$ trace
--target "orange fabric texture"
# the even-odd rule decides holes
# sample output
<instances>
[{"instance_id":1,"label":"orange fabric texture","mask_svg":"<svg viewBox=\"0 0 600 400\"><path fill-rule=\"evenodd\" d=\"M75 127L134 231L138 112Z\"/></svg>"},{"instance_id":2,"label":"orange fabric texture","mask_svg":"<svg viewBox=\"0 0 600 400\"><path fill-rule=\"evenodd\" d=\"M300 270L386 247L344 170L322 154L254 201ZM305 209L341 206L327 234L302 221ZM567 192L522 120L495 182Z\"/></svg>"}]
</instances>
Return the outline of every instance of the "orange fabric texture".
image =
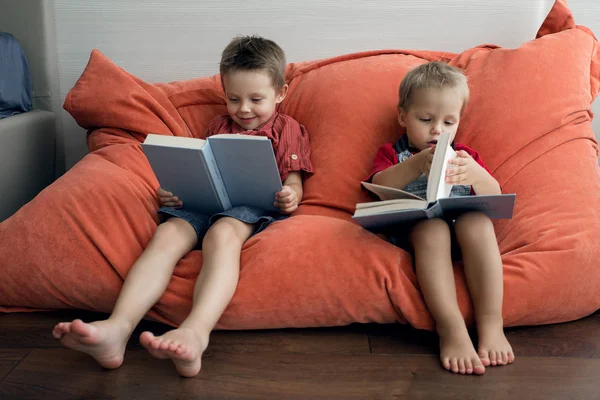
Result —
<instances>
[{"instance_id":1,"label":"orange fabric texture","mask_svg":"<svg viewBox=\"0 0 600 400\"><path fill-rule=\"evenodd\" d=\"M373 51L290 65L286 71L291 90L279 110L304 123L310 135L315 174L305 182L305 200L292 218L274 224L244 244L239 287L217 328L243 329L342 325L354 322L407 322L418 328L433 329L433 322L422 299L409 254L379 239L349 220L356 202L368 200L359 183L369 171L378 146L395 141L400 133L396 118L397 88L409 68L426 61L443 59L466 70L472 95L456 139L477 150L506 193L518 194L514 218L494 222L504 265L504 317L506 326L552 323L580 318L600 309L600 172L597 165L598 147L591 130L591 104L600 89L600 54L597 41L588 28L577 26L564 1L558 0L534 39L515 50L486 45L457 54L422 51ZM98 51L93 51L88 66L65 100L65 107L82 127L92 130L88 137L89 155L0 226L0 311L76 308L110 312L126 275L157 227L157 182L139 146L147 133L200 137L211 118L226 111L219 75L168 84L148 84L120 69ZM179 263L167 291L147 316L176 326L190 310L193 285L201 267L202 253L194 250ZM455 271L460 308L469 324L473 317L462 269L457 263Z\"/></svg>"}]
</instances>

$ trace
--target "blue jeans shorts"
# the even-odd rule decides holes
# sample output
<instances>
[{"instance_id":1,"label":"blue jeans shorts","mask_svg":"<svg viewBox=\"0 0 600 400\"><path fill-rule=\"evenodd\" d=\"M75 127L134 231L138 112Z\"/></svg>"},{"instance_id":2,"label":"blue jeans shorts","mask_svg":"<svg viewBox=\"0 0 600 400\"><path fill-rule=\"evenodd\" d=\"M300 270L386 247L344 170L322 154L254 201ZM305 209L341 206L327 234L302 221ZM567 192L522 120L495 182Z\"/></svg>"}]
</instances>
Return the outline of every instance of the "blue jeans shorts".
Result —
<instances>
[{"instance_id":1,"label":"blue jeans shorts","mask_svg":"<svg viewBox=\"0 0 600 400\"><path fill-rule=\"evenodd\" d=\"M276 212L268 212L255 207L242 206L238 206L223 212L212 215L212 216L183 208L161 207L158 211L160 216L166 219L173 217L179 218L189 223L194 229L198 237L198 242L197 249L201 249L202 241L209 228L221 217L230 217L255 226L252 236L262 231L270 224L275 221L285 219L290 216Z\"/></svg>"}]
</instances>

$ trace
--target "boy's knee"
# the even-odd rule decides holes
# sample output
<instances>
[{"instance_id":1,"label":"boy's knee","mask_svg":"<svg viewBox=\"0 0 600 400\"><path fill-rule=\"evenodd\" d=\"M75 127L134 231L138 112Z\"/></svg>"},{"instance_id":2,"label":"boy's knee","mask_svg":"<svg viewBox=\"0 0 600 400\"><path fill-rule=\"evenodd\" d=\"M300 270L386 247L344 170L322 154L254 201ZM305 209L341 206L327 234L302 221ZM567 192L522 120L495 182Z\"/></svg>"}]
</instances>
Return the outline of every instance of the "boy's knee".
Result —
<instances>
[{"instance_id":1,"label":"boy's knee","mask_svg":"<svg viewBox=\"0 0 600 400\"><path fill-rule=\"evenodd\" d=\"M245 223L231 218L223 217L215 222L208 231L203 240L203 249L205 245L213 245L217 244L221 245L232 244L237 244L241 245L247 238L251 232Z\"/></svg>"},{"instance_id":2,"label":"boy's knee","mask_svg":"<svg viewBox=\"0 0 600 400\"><path fill-rule=\"evenodd\" d=\"M477 240L486 234L495 234L493 224L490 218L482 212L470 212L461 215L456 220L454 226L457 237L470 238Z\"/></svg>"},{"instance_id":3,"label":"boy's knee","mask_svg":"<svg viewBox=\"0 0 600 400\"><path fill-rule=\"evenodd\" d=\"M170 218L158 226L154 236L158 236L162 237L167 240L170 238L174 240L181 240L182 236L195 236L196 234L193 226L186 221L182 219L178 218Z\"/></svg>"}]
</instances>

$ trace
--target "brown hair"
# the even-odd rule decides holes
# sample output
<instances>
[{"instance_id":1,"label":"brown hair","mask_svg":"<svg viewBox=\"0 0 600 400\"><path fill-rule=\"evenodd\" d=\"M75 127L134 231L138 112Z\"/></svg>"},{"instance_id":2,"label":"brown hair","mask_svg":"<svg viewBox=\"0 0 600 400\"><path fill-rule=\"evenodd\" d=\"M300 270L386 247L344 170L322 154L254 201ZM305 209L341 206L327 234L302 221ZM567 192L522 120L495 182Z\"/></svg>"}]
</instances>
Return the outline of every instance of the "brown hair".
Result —
<instances>
[{"instance_id":1,"label":"brown hair","mask_svg":"<svg viewBox=\"0 0 600 400\"><path fill-rule=\"evenodd\" d=\"M275 88L279 89L285 85L285 74L286 60L284 52L274 41L253 35L254 36L239 36L234 38L226 47L223 51L220 63L220 74L223 76L230 72L240 71L249 71L260 70L266 72L270 77Z\"/></svg>"},{"instance_id":2,"label":"brown hair","mask_svg":"<svg viewBox=\"0 0 600 400\"><path fill-rule=\"evenodd\" d=\"M415 89L428 88L444 88L457 89L463 97L463 106L460 113L463 112L467 104L469 97L469 88L467 82L467 77L458 69L443 62L432 61L421 65L411 70L406 74L401 83L399 89L399 100L398 107L406 111L410 106L412 93Z\"/></svg>"}]
</instances>

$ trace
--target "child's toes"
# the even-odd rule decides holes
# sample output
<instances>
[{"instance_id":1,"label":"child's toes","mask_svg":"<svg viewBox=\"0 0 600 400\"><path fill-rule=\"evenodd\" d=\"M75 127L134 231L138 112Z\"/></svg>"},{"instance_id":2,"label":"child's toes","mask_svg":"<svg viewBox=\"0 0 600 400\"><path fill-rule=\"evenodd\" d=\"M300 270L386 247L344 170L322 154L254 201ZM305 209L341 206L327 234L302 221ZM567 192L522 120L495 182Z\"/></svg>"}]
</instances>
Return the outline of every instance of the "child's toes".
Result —
<instances>
[{"instance_id":1,"label":"child's toes","mask_svg":"<svg viewBox=\"0 0 600 400\"><path fill-rule=\"evenodd\" d=\"M490 354L490 359L491 365L496 366L498 364L498 360L497 353L496 351L491 351Z\"/></svg>"},{"instance_id":2,"label":"child's toes","mask_svg":"<svg viewBox=\"0 0 600 400\"><path fill-rule=\"evenodd\" d=\"M168 340L165 340L161 342L160 346L160 350L165 351L167 351L168 350L170 345L172 342Z\"/></svg>"},{"instance_id":3,"label":"child's toes","mask_svg":"<svg viewBox=\"0 0 600 400\"><path fill-rule=\"evenodd\" d=\"M468 374L472 374L473 372L473 364L471 360L472 359L468 359L464 361L466 362L465 363L466 373Z\"/></svg>"},{"instance_id":4,"label":"child's toes","mask_svg":"<svg viewBox=\"0 0 600 400\"><path fill-rule=\"evenodd\" d=\"M442 362L443 366L446 370L451 370L451 366L450 359L447 357L445 357Z\"/></svg>"},{"instance_id":5,"label":"child's toes","mask_svg":"<svg viewBox=\"0 0 600 400\"><path fill-rule=\"evenodd\" d=\"M452 358L450 362L451 364L451 368L452 372L457 373L459 372L458 361L456 358Z\"/></svg>"},{"instance_id":6,"label":"child's toes","mask_svg":"<svg viewBox=\"0 0 600 400\"><path fill-rule=\"evenodd\" d=\"M458 364L458 372L460 372L462 374L466 374L467 372L467 361L463 358L461 358Z\"/></svg>"},{"instance_id":7,"label":"child's toes","mask_svg":"<svg viewBox=\"0 0 600 400\"><path fill-rule=\"evenodd\" d=\"M484 374L485 372L485 366L480 362L476 360L474 360L473 363L473 372L478 375Z\"/></svg>"},{"instance_id":8,"label":"child's toes","mask_svg":"<svg viewBox=\"0 0 600 400\"><path fill-rule=\"evenodd\" d=\"M489 366L491 363L489 353L490 352L486 350L482 350L480 351L479 351L478 355L480 359L482 364L485 366Z\"/></svg>"},{"instance_id":9,"label":"child's toes","mask_svg":"<svg viewBox=\"0 0 600 400\"><path fill-rule=\"evenodd\" d=\"M512 363L513 362L515 358L513 353L511 352L513 351L509 351L507 354L507 361L508 363Z\"/></svg>"}]
</instances>

